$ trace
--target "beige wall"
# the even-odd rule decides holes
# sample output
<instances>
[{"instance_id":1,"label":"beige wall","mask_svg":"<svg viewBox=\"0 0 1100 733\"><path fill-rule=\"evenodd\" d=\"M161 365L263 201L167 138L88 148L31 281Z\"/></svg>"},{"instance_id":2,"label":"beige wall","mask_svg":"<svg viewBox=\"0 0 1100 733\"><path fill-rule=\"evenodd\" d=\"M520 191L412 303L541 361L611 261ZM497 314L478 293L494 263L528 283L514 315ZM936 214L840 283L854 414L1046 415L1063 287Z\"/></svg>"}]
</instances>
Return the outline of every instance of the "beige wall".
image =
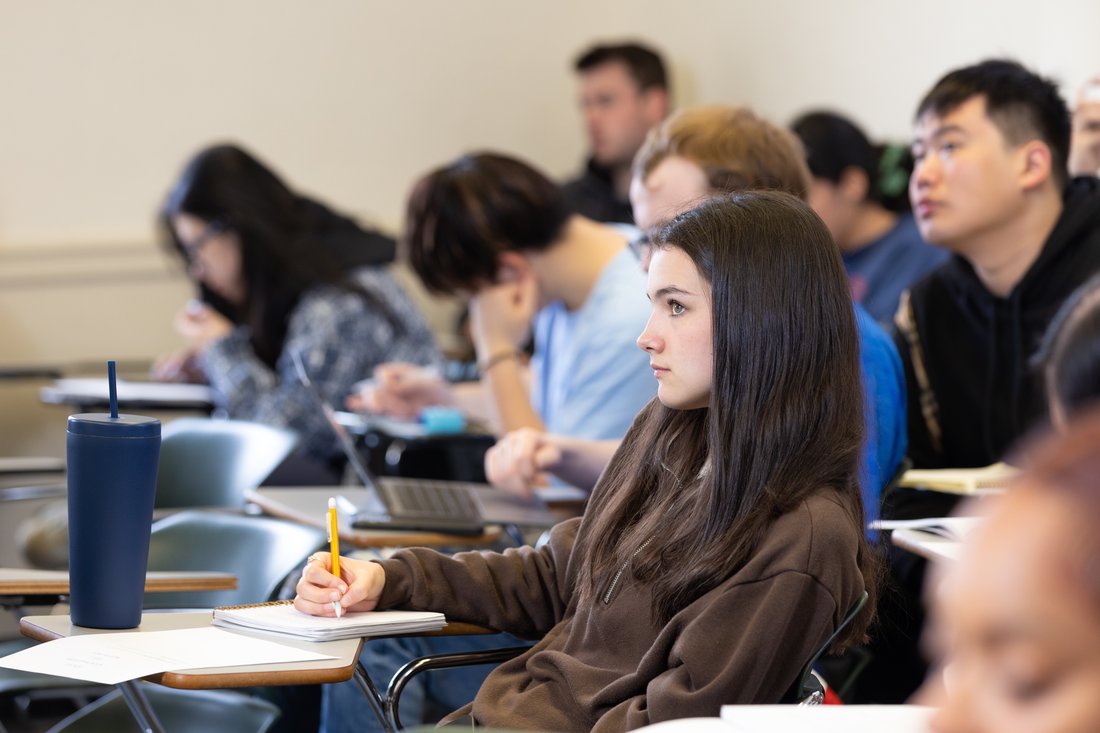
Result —
<instances>
[{"instance_id":1,"label":"beige wall","mask_svg":"<svg viewBox=\"0 0 1100 733\"><path fill-rule=\"evenodd\" d=\"M390 3L371 0L194 0L183 4L142 0L0 0L0 363L68 362L151 358L176 344L168 323L190 290L150 242L153 211L184 159L199 146L221 139L241 140L279 168L294 185L391 229L399 224L404 192L418 173L466 149L492 147L521 154L561 177L576 168L584 155L569 64L576 51L597 38L642 37L662 47L671 61L678 103L728 102L749 104L780 122L814 104L848 110L876 136L906 137L915 100L945 69L995 54L1010 54L1074 87L1100 68L1100 4L1092 0L1032 0L891 2L887 0L677 0L410 0ZM4 392L0 452L27 444L21 409L43 421L31 388Z\"/></svg>"}]
</instances>

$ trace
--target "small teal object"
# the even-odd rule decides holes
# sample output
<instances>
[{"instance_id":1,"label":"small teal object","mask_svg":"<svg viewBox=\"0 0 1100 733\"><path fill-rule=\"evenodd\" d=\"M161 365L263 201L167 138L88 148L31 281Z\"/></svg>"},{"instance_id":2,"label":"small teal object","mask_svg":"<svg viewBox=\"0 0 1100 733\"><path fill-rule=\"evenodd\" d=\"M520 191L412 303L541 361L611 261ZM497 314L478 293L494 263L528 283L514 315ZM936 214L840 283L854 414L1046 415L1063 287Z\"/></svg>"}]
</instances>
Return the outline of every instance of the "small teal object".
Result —
<instances>
[{"instance_id":1,"label":"small teal object","mask_svg":"<svg viewBox=\"0 0 1100 733\"><path fill-rule=\"evenodd\" d=\"M465 430L465 418L460 410L449 407L427 407L420 412L420 421L428 435L436 434L459 433Z\"/></svg>"}]
</instances>

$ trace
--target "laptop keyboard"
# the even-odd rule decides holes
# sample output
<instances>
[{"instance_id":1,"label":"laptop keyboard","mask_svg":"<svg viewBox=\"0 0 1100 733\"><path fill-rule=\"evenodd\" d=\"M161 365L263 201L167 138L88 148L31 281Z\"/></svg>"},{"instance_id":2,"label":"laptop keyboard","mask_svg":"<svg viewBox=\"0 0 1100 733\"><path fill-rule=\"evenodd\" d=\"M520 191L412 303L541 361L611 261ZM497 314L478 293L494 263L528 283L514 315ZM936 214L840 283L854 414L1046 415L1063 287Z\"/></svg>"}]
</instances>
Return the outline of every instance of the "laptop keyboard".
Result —
<instances>
[{"instance_id":1,"label":"laptop keyboard","mask_svg":"<svg viewBox=\"0 0 1100 733\"><path fill-rule=\"evenodd\" d=\"M384 482L383 490L387 493L387 502L394 513L439 517L459 517L480 519L480 509L472 494L467 488L454 486L454 482L449 482L415 479L390 480Z\"/></svg>"}]
</instances>

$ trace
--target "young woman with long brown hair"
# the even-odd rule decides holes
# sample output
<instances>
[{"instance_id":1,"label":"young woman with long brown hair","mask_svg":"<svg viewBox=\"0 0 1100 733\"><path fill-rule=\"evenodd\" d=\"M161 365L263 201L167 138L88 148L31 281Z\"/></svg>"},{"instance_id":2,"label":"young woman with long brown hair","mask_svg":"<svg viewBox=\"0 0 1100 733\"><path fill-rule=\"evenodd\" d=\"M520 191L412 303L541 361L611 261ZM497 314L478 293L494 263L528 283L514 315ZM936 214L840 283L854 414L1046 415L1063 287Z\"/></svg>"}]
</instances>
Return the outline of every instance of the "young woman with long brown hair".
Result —
<instances>
[{"instance_id":1,"label":"young woman with long brown hair","mask_svg":"<svg viewBox=\"0 0 1100 733\"><path fill-rule=\"evenodd\" d=\"M822 222L798 198L778 192L749 192L712 200L676 218L659 236L647 283L652 313L638 344L650 354L659 396L641 412L595 489L585 516L556 526L546 546L495 553L468 552L450 557L428 550L406 550L381 563L341 560L341 578L332 576L324 552L306 566L295 605L307 614L332 615L334 599L351 611L398 606L442 610L448 617L542 639L528 651L492 672L468 711L477 724L502 728L553 730L627 730L665 719L717 714L722 703L775 703L784 699L809 657L831 634L864 589L874 594L873 559L864 537L857 469L863 428L857 337L852 306L838 252ZM873 602L837 641L842 646L864 638Z\"/></svg>"}]
</instances>

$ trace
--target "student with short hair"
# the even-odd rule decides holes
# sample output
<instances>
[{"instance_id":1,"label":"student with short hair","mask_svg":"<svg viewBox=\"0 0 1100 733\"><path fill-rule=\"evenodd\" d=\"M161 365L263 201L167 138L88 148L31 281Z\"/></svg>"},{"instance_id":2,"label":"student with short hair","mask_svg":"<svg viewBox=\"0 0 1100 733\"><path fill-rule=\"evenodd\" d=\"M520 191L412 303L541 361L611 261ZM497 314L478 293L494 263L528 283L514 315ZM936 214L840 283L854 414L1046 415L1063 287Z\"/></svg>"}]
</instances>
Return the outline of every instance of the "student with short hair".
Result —
<instances>
[{"instance_id":1,"label":"student with short hair","mask_svg":"<svg viewBox=\"0 0 1100 733\"><path fill-rule=\"evenodd\" d=\"M851 284L853 297L885 328L890 329L902 291L945 261L949 253L924 242L907 205L897 212L887 205L892 193L905 194L908 172L897 147L877 148L854 122L843 116L829 111L812 111L800 115L790 126L803 143L812 177L808 202L824 220L840 249ZM893 160L891 169L881 170L887 159ZM896 186L895 191L888 191L886 186Z\"/></svg>"},{"instance_id":2,"label":"student with short hair","mask_svg":"<svg viewBox=\"0 0 1100 733\"><path fill-rule=\"evenodd\" d=\"M1066 166L1070 136L1070 114L1055 85L1013 61L991 60L950 72L933 87L918 107L914 146L915 166L909 187L917 222L925 239L954 253L946 265L915 285L898 310L898 347L905 365L910 405L910 458L917 467L976 467L1000 461L1011 444L1046 414L1042 391L1028 365L1049 322L1064 299L1100 267L1100 182L1093 178L1070 179Z\"/></svg>"},{"instance_id":3,"label":"student with short hair","mask_svg":"<svg viewBox=\"0 0 1100 733\"><path fill-rule=\"evenodd\" d=\"M857 334L844 269L826 228L804 203L782 192L748 192L717 198L677 217L657 238L647 287L652 313L636 342L652 363L659 385L656 398L639 415L594 491L584 517L556 525L545 547L447 555L429 550L402 550L379 564L341 558L339 579L329 573L331 558L320 552L304 571L294 605L305 613L332 616L334 600L350 611L395 607L443 611L450 620L482 624L542 640L491 673L466 712L476 725L503 729L622 731L673 718L715 716L725 703L777 703L785 699L812 653L823 644L864 590L875 596L874 556L864 539L858 468L863 427ZM872 612L866 607L837 641L842 647L862 639Z\"/></svg>"},{"instance_id":4,"label":"student with short hair","mask_svg":"<svg viewBox=\"0 0 1100 733\"><path fill-rule=\"evenodd\" d=\"M1066 165L1070 138L1070 114L1055 84L1011 60L989 60L946 73L925 96L917 108L913 149L915 165L908 190L923 238L952 252L953 257L902 296L896 320L896 342L904 364L909 402L909 456L916 468L979 467L1003 460L1015 441L1047 417L1041 381L1030 364L1049 322L1066 297L1100 268L1100 181L1094 178L1070 178ZM910 553L898 551L890 555L890 573L899 593L885 602L880 615L886 622L872 644L874 660L860 679L859 701L902 702L919 686L928 668L918 646L925 613L920 596L926 563ZM957 504L957 496L935 492L902 490L886 498L883 516L899 519L947 515Z\"/></svg>"},{"instance_id":5,"label":"student with short hair","mask_svg":"<svg viewBox=\"0 0 1100 733\"><path fill-rule=\"evenodd\" d=\"M529 427L590 439L620 438L655 390L645 357L634 348L632 335L645 321L644 277L619 230L571 213L559 188L543 174L515 158L491 153L468 154L425 175L414 187L408 202L405 249L410 266L429 290L437 294L470 294L470 325L486 401L503 431ZM363 401L369 410L414 417L422 407L452 400L452 394L439 378L399 365L383 365ZM534 340L530 381L520 357L529 335Z\"/></svg>"},{"instance_id":6,"label":"student with short hair","mask_svg":"<svg viewBox=\"0 0 1100 733\"><path fill-rule=\"evenodd\" d=\"M580 104L590 149L590 157L583 172L563 185L567 201L574 211L596 221L632 223L633 219L628 193L631 175L631 162L649 130L667 116L670 106L669 83L663 60L655 50L641 43L628 42L612 44L599 44L584 51L575 62L574 67L579 79Z\"/></svg>"}]
</instances>

